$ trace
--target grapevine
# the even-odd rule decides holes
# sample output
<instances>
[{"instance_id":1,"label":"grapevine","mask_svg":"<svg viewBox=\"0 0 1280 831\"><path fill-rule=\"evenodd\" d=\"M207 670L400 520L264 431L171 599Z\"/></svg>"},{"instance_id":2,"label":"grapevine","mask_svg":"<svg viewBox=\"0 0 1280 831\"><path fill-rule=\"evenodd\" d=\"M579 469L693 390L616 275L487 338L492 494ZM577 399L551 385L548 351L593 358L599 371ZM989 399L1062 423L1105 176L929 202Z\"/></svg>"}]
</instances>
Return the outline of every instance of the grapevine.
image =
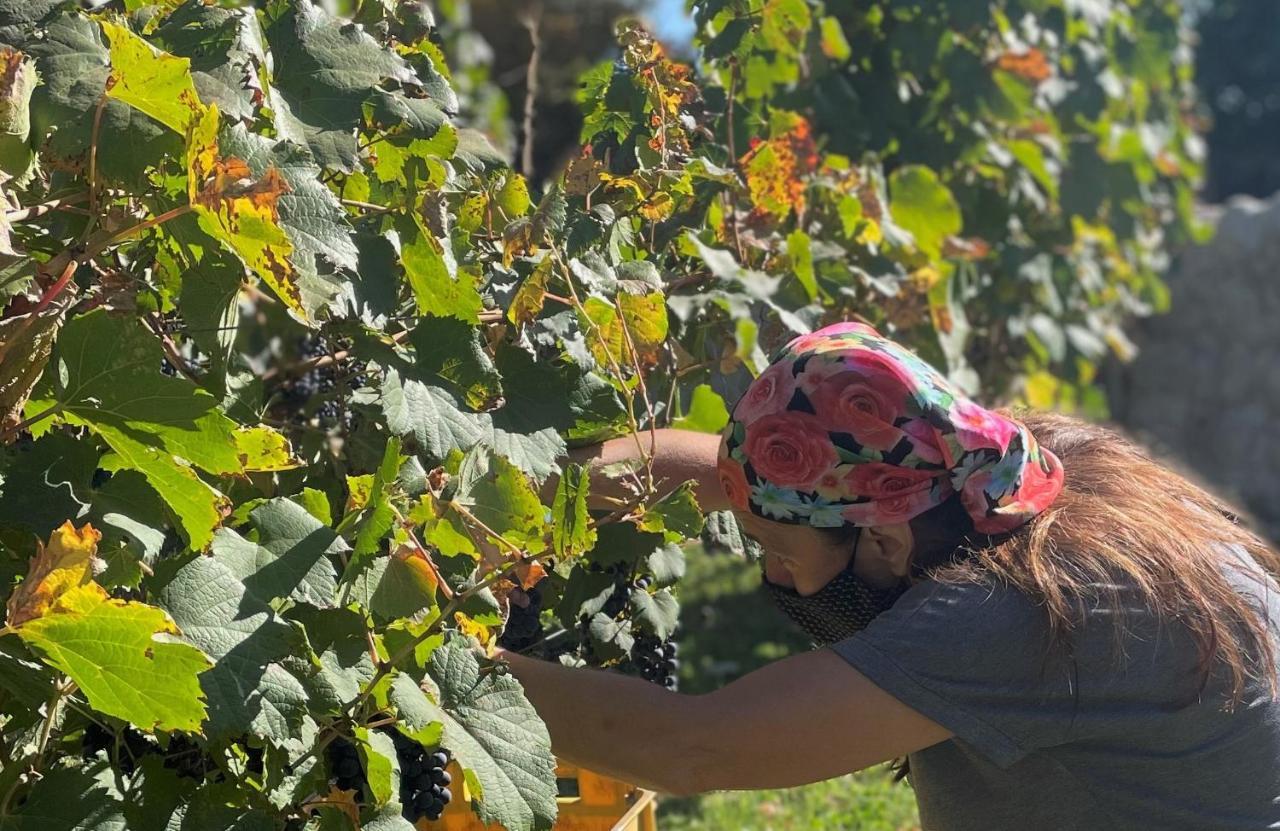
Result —
<instances>
[{"instance_id":1,"label":"grapevine","mask_svg":"<svg viewBox=\"0 0 1280 831\"><path fill-rule=\"evenodd\" d=\"M731 514L703 515L692 486L657 476L648 439L665 427L716 434L772 348L827 321L865 318L987 397L1102 409L1092 378L1108 350L1126 351L1126 321L1161 305L1165 245L1194 235L1190 197L1198 167L1177 9L1158 0L1100 1L1106 16L1060 0L963 4L927 0L894 10L814 0L711 0L695 4L698 60L679 63L636 21L618 23L617 57L584 73L577 98L584 120L580 150L551 181L528 182L489 138L509 135L457 1L426 15L417 4L356 0L346 20L314 0L78 4L0 1L0 601L0 826L169 829L429 829L447 808L514 831L551 828L557 813L555 763L547 730L494 649L633 674L678 694L679 585L688 541L744 552ZM634 460L611 469L576 465L573 450L611 438L635 448Z\"/></svg>"}]
</instances>

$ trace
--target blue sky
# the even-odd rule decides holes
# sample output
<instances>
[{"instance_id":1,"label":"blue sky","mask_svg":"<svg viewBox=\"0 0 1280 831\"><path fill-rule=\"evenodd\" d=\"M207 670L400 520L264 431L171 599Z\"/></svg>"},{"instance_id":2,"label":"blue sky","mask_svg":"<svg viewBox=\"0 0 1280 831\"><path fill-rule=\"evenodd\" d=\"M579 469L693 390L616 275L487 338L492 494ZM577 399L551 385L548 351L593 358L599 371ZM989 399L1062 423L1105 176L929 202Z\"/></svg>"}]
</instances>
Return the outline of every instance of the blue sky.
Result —
<instances>
[{"instance_id":1,"label":"blue sky","mask_svg":"<svg viewBox=\"0 0 1280 831\"><path fill-rule=\"evenodd\" d=\"M678 51L683 51L692 39L694 28L693 22L686 8L685 0L653 0L644 17L650 22L656 35L666 44Z\"/></svg>"}]
</instances>

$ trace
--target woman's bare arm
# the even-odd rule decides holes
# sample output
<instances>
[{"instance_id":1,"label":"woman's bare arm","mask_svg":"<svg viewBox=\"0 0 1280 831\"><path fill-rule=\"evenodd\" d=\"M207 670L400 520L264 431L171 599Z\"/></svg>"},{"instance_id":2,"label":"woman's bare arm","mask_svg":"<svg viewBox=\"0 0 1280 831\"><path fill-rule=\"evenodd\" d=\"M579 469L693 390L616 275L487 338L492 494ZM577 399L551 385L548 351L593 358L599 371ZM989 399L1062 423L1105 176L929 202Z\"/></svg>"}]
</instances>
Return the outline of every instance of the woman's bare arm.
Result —
<instances>
[{"instance_id":1,"label":"woman's bare arm","mask_svg":"<svg viewBox=\"0 0 1280 831\"><path fill-rule=\"evenodd\" d=\"M652 438L650 432L642 431L637 437L625 436L611 439L599 444L574 449L569 452L568 460L588 467L591 483L589 507L605 509L612 507L600 497L626 499L630 494L620 481L610 479L601 472L601 468L614 463L640 458L640 448L653 453L655 479L659 493L666 492L689 480L696 481L695 496L704 512L729 509L729 505L720 485L716 471L716 459L720 440L718 435L666 428L654 431ZM542 498L549 503L554 497L558 477L553 474L543 486Z\"/></svg>"},{"instance_id":2,"label":"woman's bare arm","mask_svg":"<svg viewBox=\"0 0 1280 831\"><path fill-rule=\"evenodd\" d=\"M710 694L695 696L672 693L639 679L599 670L570 668L504 652L505 657L550 730L554 753L570 762L664 793L684 795L712 790L788 787L827 779L897 758L950 738L950 732L882 691L836 654L824 649L788 657L753 672Z\"/></svg>"}]
</instances>

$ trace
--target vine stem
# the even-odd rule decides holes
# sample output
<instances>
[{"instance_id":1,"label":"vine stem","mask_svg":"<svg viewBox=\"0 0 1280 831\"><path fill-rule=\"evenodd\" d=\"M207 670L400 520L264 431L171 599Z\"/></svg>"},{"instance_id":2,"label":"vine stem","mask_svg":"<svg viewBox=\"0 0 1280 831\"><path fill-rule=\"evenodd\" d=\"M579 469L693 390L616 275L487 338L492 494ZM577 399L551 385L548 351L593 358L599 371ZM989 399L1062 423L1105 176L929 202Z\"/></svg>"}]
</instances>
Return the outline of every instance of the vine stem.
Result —
<instances>
[{"instance_id":1,"label":"vine stem","mask_svg":"<svg viewBox=\"0 0 1280 831\"><path fill-rule=\"evenodd\" d=\"M730 165L737 180L738 157L735 144L735 132L734 119L736 90L738 82L738 62L736 56L730 56L730 84L726 112L726 136L728 148L730 155ZM739 261L743 261L745 256L739 232L736 207L726 193L721 195L728 213L730 227Z\"/></svg>"},{"instance_id":2,"label":"vine stem","mask_svg":"<svg viewBox=\"0 0 1280 831\"><path fill-rule=\"evenodd\" d=\"M654 492L651 468L648 459L652 453L655 445L651 444L650 451L646 452L639 436L640 428L635 415L634 394L628 387L620 367L612 355L604 350L611 370L623 389L627 412L628 424L640 458L645 459L649 480L644 484L648 495ZM586 314L575 288L571 272L556 248L552 246L551 253L560 267L574 306L581 320L587 321L592 332L599 338L598 328Z\"/></svg>"},{"instance_id":3,"label":"vine stem","mask_svg":"<svg viewBox=\"0 0 1280 831\"><path fill-rule=\"evenodd\" d=\"M528 32L531 45L531 50L526 71L526 88L523 109L521 160L521 173L528 180L532 175L533 169L534 121L538 88L537 76L541 50L541 37L540 28L542 12L541 4L535 4L520 15L520 22Z\"/></svg>"},{"instance_id":4,"label":"vine stem","mask_svg":"<svg viewBox=\"0 0 1280 831\"><path fill-rule=\"evenodd\" d=\"M352 207L373 212L392 212L400 209L394 206L381 205L357 200L343 198L339 200L341 204Z\"/></svg>"},{"instance_id":5,"label":"vine stem","mask_svg":"<svg viewBox=\"0 0 1280 831\"><path fill-rule=\"evenodd\" d=\"M55 685L53 693L46 705L46 714L37 741L34 760L31 765L30 774L37 776L42 766L43 757L63 700L72 694L77 688L74 682L68 680ZM0 803L0 817L8 816L10 803L19 786L21 779L17 776Z\"/></svg>"},{"instance_id":6,"label":"vine stem","mask_svg":"<svg viewBox=\"0 0 1280 831\"><path fill-rule=\"evenodd\" d=\"M82 234L81 241L87 240L96 223L99 213L97 201L97 158L98 142L102 117L108 98L105 88L98 100L93 119L90 142L89 155L89 166L87 182L88 186L89 218Z\"/></svg>"},{"instance_id":7,"label":"vine stem","mask_svg":"<svg viewBox=\"0 0 1280 831\"><path fill-rule=\"evenodd\" d=\"M189 204L178 206L116 233L112 235L77 257L76 259L82 261L89 259L111 246L124 241L146 230L177 218L193 211L195 206Z\"/></svg>"},{"instance_id":8,"label":"vine stem","mask_svg":"<svg viewBox=\"0 0 1280 831\"><path fill-rule=\"evenodd\" d=\"M62 404L57 404L31 417L21 421L11 427L0 433L0 444L4 443L13 436L28 428L32 425L41 421L60 412L62 408ZM7 634L13 631L7 627L4 629L0 629L0 636Z\"/></svg>"},{"instance_id":9,"label":"vine stem","mask_svg":"<svg viewBox=\"0 0 1280 831\"><path fill-rule=\"evenodd\" d=\"M91 195L87 192L62 197L28 207L6 212L5 218L10 224L37 218L53 211L67 208L89 200Z\"/></svg>"}]
</instances>

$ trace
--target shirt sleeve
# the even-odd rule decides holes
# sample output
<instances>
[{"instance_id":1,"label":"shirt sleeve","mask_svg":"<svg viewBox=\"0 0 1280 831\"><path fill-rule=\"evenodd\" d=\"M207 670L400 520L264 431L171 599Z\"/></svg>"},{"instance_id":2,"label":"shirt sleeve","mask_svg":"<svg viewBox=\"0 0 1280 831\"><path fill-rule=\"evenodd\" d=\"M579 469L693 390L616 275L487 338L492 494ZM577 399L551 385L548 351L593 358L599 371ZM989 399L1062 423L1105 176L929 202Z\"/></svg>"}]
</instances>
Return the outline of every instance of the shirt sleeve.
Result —
<instances>
[{"instance_id":1,"label":"shirt sleeve","mask_svg":"<svg viewBox=\"0 0 1280 831\"><path fill-rule=\"evenodd\" d=\"M884 691L951 731L955 737L1001 767L1007 767L1035 749L1068 741L1079 704L1073 664L1060 650L1050 650L1047 613L1015 589L991 585L945 584L930 580L913 586L891 609L877 616L865 630L830 647Z\"/></svg>"}]
</instances>

